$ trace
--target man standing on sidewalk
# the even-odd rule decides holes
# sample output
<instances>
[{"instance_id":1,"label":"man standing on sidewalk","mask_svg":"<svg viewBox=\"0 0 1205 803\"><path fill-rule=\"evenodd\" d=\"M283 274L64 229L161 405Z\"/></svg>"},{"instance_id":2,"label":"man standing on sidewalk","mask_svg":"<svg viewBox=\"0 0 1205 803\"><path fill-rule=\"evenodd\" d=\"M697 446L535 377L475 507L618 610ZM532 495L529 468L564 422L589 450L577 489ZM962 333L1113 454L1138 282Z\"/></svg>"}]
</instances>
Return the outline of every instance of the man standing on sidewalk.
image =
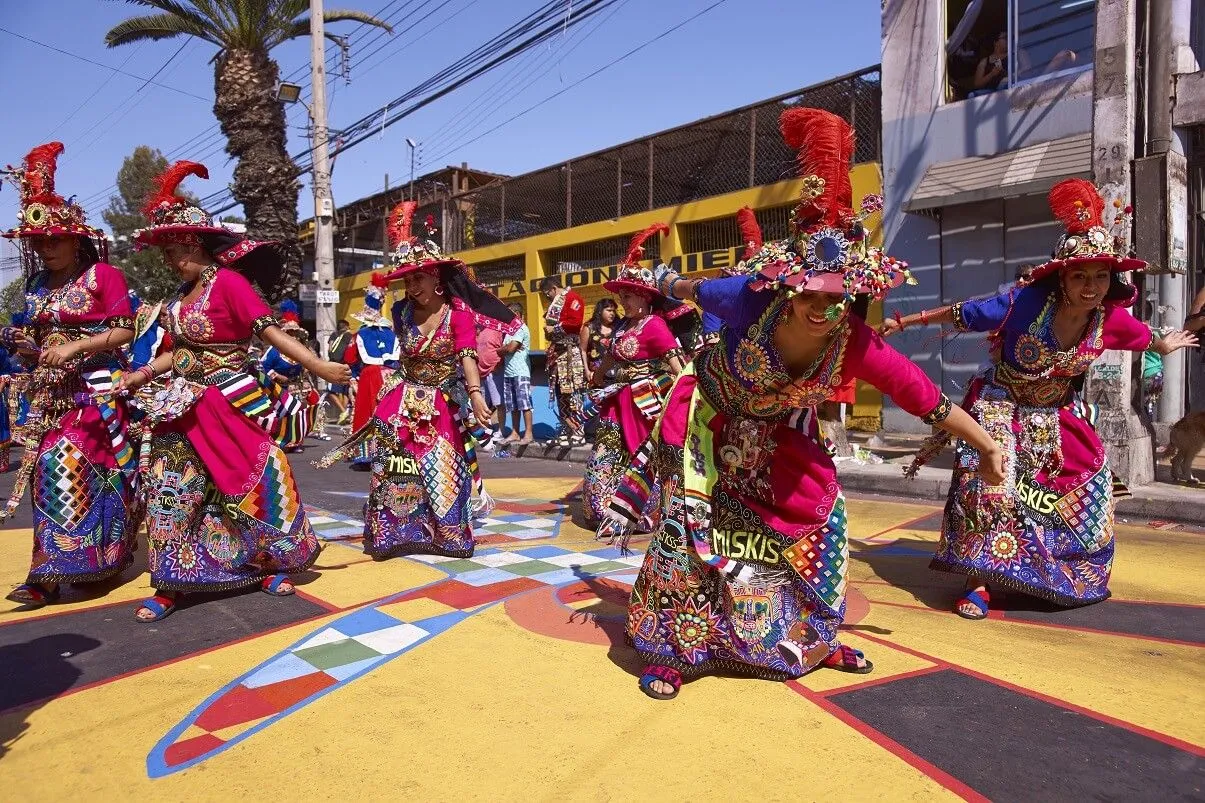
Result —
<instances>
[{"instance_id":1,"label":"man standing on sidewalk","mask_svg":"<svg viewBox=\"0 0 1205 803\"><path fill-rule=\"evenodd\" d=\"M497 412L500 429L505 425L506 410L511 410L512 432L506 439L506 443L530 444L533 439L533 415L531 397L531 373L529 356L530 344L530 332L525 322L519 330L509 337L503 345L504 365L502 388L503 403ZM522 310L518 304L514 304L510 307L521 321ZM525 428L520 438L520 412L523 416Z\"/></svg>"}]
</instances>

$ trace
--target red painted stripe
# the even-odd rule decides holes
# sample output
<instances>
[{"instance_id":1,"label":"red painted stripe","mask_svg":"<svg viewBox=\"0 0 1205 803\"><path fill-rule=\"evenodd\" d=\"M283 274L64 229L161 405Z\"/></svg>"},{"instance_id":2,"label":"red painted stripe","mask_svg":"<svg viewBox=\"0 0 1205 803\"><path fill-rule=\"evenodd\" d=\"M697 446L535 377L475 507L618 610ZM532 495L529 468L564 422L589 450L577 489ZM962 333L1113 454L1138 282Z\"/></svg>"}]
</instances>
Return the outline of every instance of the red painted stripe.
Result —
<instances>
[{"instance_id":1,"label":"red painted stripe","mask_svg":"<svg viewBox=\"0 0 1205 803\"><path fill-rule=\"evenodd\" d=\"M1179 646L1198 647L1205 646L1205 642L1186 641L1156 636L1104 630L1075 625L1010 618L1005 611L990 610L988 616L989 620L1018 625L1056 629L1082 633L1132 639ZM941 609L934 609L921 605L870 600L871 606L880 605L943 615L949 614L953 615L952 611Z\"/></svg>"},{"instance_id":2,"label":"red painted stripe","mask_svg":"<svg viewBox=\"0 0 1205 803\"><path fill-rule=\"evenodd\" d=\"M932 510L901 523L890 526L869 536L863 537L851 537L850 540L855 541L867 541L878 538L894 530L906 528L916 523L932 516L943 509L935 506Z\"/></svg>"},{"instance_id":3,"label":"red painted stripe","mask_svg":"<svg viewBox=\"0 0 1205 803\"><path fill-rule=\"evenodd\" d=\"M784 685L792 689L827 713L902 760L937 783L965 800L977 803L990 803L989 799L958 779L912 752L902 745L866 723L850 714L820 694L812 691L801 685L795 680Z\"/></svg>"},{"instance_id":4,"label":"red painted stripe","mask_svg":"<svg viewBox=\"0 0 1205 803\"><path fill-rule=\"evenodd\" d=\"M918 658L934 662L977 679L1003 687L1038 700L1147 737L1200 757L1205 757L1205 748L1133 723L1127 722L1064 700L993 677L977 671L871 635L860 631L859 636L882 646L900 651Z\"/></svg>"},{"instance_id":5,"label":"red painted stripe","mask_svg":"<svg viewBox=\"0 0 1205 803\"><path fill-rule=\"evenodd\" d=\"M853 684L827 690L813 692L825 698L850 691L860 690L909 678L925 675L948 669L944 666L937 665L890 675L885 675Z\"/></svg>"},{"instance_id":6,"label":"red painted stripe","mask_svg":"<svg viewBox=\"0 0 1205 803\"><path fill-rule=\"evenodd\" d=\"M138 606L143 599L153 596L153 591L146 596L135 600L123 600L92 605L85 605L89 600L82 600L75 604L63 602L52 604L53 607L64 606L72 606L39 615L35 617L23 618L15 618L0 622L0 628L7 626L45 620L78 613L126 605L130 606L132 611L136 611Z\"/></svg>"}]
</instances>

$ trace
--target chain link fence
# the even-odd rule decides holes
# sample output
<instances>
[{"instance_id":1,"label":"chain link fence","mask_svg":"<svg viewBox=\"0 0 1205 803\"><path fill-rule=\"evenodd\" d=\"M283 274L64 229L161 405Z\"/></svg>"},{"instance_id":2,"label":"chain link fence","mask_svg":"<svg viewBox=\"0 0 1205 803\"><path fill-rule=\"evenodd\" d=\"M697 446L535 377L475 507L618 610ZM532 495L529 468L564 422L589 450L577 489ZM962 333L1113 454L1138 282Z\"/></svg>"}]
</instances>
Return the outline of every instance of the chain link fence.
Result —
<instances>
[{"instance_id":1,"label":"chain link fence","mask_svg":"<svg viewBox=\"0 0 1205 803\"><path fill-rule=\"evenodd\" d=\"M782 141L777 122L783 110L803 106L825 109L848 119L858 131L854 162L878 161L880 154L880 75L877 67L786 95L524 175L506 179L445 200L444 248L453 251L479 247L679 204L794 177L796 173L795 154ZM625 245L606 256L586 257L586 261L603 260L597 264L612 264L622 258Z\"/></svg>"},{"instance_id":2,"label":"chain link fence","mask_svg":"<svg viewBox=\"0 0 1205 803\"><path fill-rule=\"evenodd\" d=\"M438 187L419 188L420 205L414 219L419 233L429 217L436 229L435 239L446 252L457 252L684 203L796 177L796 154L783 143L778 127L779 114L791 107L813 107L828 110L850 121L857 133L854 163L880 160L880 72L877 66L788 94L516 177L499 179L459 194L440 192ZM388 210L383 207L376 223L362 214L340 226L336 246L336 274L345 275L365 269L364 259L342 258L338 250L384 251L384 216ZM599 241L551 255L549 272L566 272L557 264L574 264L588 268L615 264L624 258L628 237ZM735 220L694 224L684 227L688 252L740 244ZM758 212L766 239L786 237L791 207ZM517 267L509 264L491 272L500 280L511 278Z\"/></svg>"}]
</instances>

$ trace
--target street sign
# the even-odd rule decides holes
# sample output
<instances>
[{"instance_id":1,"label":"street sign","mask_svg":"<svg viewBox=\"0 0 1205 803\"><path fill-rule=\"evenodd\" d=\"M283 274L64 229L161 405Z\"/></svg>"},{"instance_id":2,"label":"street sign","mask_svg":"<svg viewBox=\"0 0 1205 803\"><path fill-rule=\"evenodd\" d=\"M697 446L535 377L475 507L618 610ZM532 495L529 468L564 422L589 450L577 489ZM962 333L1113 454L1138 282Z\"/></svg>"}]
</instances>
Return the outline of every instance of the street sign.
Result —
<instances>
[{"instance_id":1,"label":"street sign","mask_svg":"<svg viewBox=\"0 0 1205 803\"><path fill-rule=\"evenodd\" d=\"M303 302L313 302L316 300L317 286L311 283L304 283L299 285L299 300Z\"/></svg>"},{"instance_id":2,"label":"street sign","mask_svg":"<svg viewBox=\"0 0 1205 803\"><path fill-rule=\"evenodd\" d=\"M340 293L336 290L318 290L316 293L316 301L320 304L337 304L340 299Z\"/></svg>"}]
</instances>

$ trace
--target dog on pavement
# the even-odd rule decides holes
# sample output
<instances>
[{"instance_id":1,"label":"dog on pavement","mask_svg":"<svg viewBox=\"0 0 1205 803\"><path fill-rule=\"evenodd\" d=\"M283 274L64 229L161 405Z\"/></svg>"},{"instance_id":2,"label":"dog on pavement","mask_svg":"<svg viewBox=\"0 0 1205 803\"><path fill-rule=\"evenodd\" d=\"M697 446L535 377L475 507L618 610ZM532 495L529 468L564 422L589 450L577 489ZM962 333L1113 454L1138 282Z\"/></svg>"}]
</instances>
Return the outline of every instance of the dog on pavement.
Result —
<instances>
[{"instance_id":1,"label":"dog on pavement","mask_svg":"<svg viewBox=\"0 0 1205 803\"><path fill-rule=\"evenodd\" d=\"M1171 460L1171 473L1174 481L1180 481L1195 485L1201 482L1192 475L1192 463L1205 445L1205 411L1196 411L1186 415L1171 428L1169 444L1163 453L1162 458Z\"/></svg>"}]
</instances>

